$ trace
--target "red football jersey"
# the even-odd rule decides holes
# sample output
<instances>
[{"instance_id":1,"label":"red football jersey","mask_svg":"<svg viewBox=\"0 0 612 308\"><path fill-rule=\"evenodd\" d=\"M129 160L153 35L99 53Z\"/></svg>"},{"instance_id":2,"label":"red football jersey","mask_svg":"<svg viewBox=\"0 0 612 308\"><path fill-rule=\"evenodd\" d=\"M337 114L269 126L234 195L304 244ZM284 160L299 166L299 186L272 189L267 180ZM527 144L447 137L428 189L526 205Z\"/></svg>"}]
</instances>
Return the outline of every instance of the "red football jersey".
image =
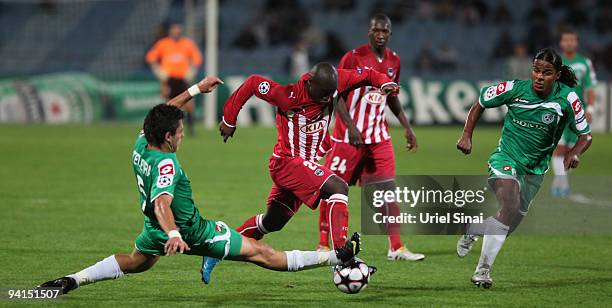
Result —
<instances>
[{"instance_id":1,"label":"red football jersey","mask_svg":"<svg viewBox=\"0 0 612 308\"><path fill-rule=\"evenodd\" d=\"M324 104L312 102L305 85L305 81L311 78L309 74L304 74L296 84L282 85L272 80L259 75L250 75L239 88L235 90L225 103L223 121L230 126L235 125L239 111L249 98L253 95L277 107L276 122L278 133L278 141L274 148L273 155L277 157L286 156L293 157L298 156L309 161L315 161L321 158L330 148L328 129L333 111L332 103ZM369 69L351 70L338 69L338 95L345 95L350 91L359 87L370 86L380 88L393 81L385 75Z\"/></svg>"},{"instance_id":2,"label":"red football jersey","mask_svg":"<svg viewBox=\"0 0 612 308\"><path fill-rule=\"evenodd\" d=\"M356 126L362 134L362 139L365 144L377 143L386 140L390 139L385 113L387 96L381 95L380 88L371 86L364 86L351 91L345 98L348 110L351 117ZM368 44L345 53L339 64L339 69L351 69L356 70L371 69L386 75L398 84L399 82L400 70L400 57L394 52L386 47L383 59L379 59L370 48ZM337 117L331 139L337 142L349 142L348 130L342 120Z\"/></svg>"}]
</instances>

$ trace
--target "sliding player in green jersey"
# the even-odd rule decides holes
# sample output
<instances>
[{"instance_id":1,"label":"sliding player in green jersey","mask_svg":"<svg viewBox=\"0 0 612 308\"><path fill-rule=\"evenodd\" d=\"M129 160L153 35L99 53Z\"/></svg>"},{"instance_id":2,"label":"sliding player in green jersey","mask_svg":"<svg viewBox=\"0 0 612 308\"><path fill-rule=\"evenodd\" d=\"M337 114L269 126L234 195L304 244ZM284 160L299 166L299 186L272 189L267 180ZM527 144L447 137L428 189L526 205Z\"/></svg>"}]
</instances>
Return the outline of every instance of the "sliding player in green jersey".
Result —
<instances>
[{"instance_id":1,"label":"sliding player in green jersey","mask_svg":"<svg viewBox=\"0 0 612 308\"><path fill-rule=\"evenodd\" d=\"M561 34L559 45L562 50L562 57L563 63L572 69L578 81L574 89L583 104L587 121L591 123L591 116L593 111L596 98L594 88L597 82L596 75L591 60L577 52L579 41L578 33L572 29L565 29ZM569 150L575 144L578 137L568 126L565 129L557 147L553 153L552 163L552 167L555 177L551 189L552 195L558 197L568 197L570 193L568 175L566 171L563 167L563 161Z\"/></svg>"},{"instance_id":2,"label":"sliding player in green jersey","mask_svg":"<svg viewBox=\"0 0 612 308\"><path fill-rule=\"evenodd\" d=\"M472 145L472 136L476 123L486 108L494 108L504 105L508 107L499 144L489 158L489 184L495 192L500 208L496 216L487 218L484 223L469 225L466 235L460 238L457 244L457 254L462 257L468 254L478 236L484 235L483 245L479 262L471 281L478 286L491 287L493 281L490 276L491 267L508 234L514 230L528 211L531 202L539 189L552 154L566 125L579 136L575 145L564 159L564 169L575 168L579 165L579 156L587 150L591 143L590 129L579 98L572 88L576 83L576 78L570 68L562 63L561 57L550 47L538 52L533 61L532 75L531 80L520 80L508 81L482 89L478 101L470 108L462 135L457 144L457 148L466 155L471 153Z\"/></svg>"},{"instance_id":3,"label":"sliding player in green jersey","mask_svg":"<svg viewBox=\"0 0 612 308\"><path fill-rule=\"evenodd\" d=\"M320 266L338 265L350 261L360 250L360 236L356 232L345 245L329 252L301 251L297 250L282 252L254 239L244 237L221 221L215 221L202 218L193 201L190 182L176 155L183 139L183 114L180 108L194 96L200 93L209 93L223 82L215 77L207 77L165 104L157 105L148 112L144 122L143 128L135 142L132 155L133 168L140 197L140 207L144 215L144 228L135 241L135 248L131 254L114 254L95 264L76 273L43 283L40 287L60 287L63 294L81 286L99 281L119 278L129 273L138 273L150 269L162 256L180 253L224 259L250 262L265 268L278 271L297 271Z\"/></svg>"}]
</instances>

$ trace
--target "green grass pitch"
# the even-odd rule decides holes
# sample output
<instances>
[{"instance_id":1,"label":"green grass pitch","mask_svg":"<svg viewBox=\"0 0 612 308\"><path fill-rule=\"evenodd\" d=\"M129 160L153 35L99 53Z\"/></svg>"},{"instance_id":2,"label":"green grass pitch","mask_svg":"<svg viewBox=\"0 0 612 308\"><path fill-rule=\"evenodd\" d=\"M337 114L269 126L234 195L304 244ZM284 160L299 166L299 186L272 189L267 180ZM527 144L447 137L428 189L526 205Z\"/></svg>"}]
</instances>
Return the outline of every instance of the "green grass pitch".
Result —
<instances>
[{"instance_id":1,"label":"green grass pitch","mask_svg":"<svg viewBox=\"0 0 612 308\"><path fill-rule=\"evenodd\" d=\"M427 254L426 260L418 263L386 261L387 239L383 236L365 236L362 258L380 268L367 289L356 295L345 295L334 288L329 269L324 268L297 273L282 273L267 271L246 263L224 262L215 270L211 286L202 285L199 273L201 258L190 256L163 257L151 271L84 287L54 302L61 305L112 306L186 306L190 305L265 306L295 305L306 306L340 305L363 306L494 306L599 306L612 304L612 236L537 236L517 235L509 238L497 259L493 273L495 284L489 291L476 288L469 281L478 259L481 240L470 256L460 260L455 254L456 236L403 236L410 249ZM79 270L115 252L131 252L135 238L143 226L131 164L131 147L138 131L138 124L105 124L85 126L0 125L0 143L2 162L0 188L0 288L27 288L53 278ZM236 228L248 217L263 210L271 182L267 171L268 158L276 138L276 131L271 128L239 128L234 138L224 145L216 130L198 130L196 138L185 138L178 156L192 182L195 201L204 217L224 221ZM474 153L467 157L455 150L455 142L461 131L460 127L418 127L419 151L415 154L405 153L401 130L392 131L397 157L397 174L486 174L486 159L499 138L499 127L478 127L474 137ZM317 213L304 207L284 229L263 239L278 249L313 249L317 242ZM576 175L610 175L612 166L608 161L612 152L612 136L595 134L593 147L583 158ZM351 188L351 231L359 229L359 189ZM25 302L0 300L0 306L20 305ZM46 305L44 300L27 304Z\"/></svg>"}]
</instances>

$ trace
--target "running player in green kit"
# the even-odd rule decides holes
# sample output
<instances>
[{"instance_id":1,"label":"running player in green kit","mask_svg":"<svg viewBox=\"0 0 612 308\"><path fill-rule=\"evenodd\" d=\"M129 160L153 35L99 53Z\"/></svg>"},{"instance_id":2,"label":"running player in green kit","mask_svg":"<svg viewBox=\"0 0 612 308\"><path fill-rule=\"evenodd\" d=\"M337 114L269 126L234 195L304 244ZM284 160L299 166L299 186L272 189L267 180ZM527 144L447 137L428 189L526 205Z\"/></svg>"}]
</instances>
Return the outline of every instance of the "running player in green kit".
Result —
<instances>
[{"instance_id":1,"label":"running player in green kit","mask_svg":"<svg viewBox=\"0 0 612 308\"><path fill-rule=\"evenodd\" d=\"M562 56L563 64L568 65L573 71L577 79L577 84L574 88L582 103L582 108L584 108L587 121L591 123L591 115L594 111L595 97L594 87L597 82L596 75L591 60L577 52L579 40L577 31L571 29L566 29L562 31L559 44L562 50ZM563 167L563 161L569 150L575 144L578 137L568 126L565 129L557 147L553 153L552 164L552 168L555 175L551 188L551 195L564 198L569 196L570 192L567 172Z\"/></svg>"},{"instance_id":2,"label":"running player in green kit","mask_svg":"<svg viewBox=\"0 0 612 308\"><path fill-rule=\"evenodd\" d=\"M132 158L133 168L140 197L140 207L144 215L144 228L135 241L135 248L131 254L118 254L112 255L97 263L76 273L43 283L40 287L60 287L64 294L78 287L98 281L120 278L128 273L137 273L145 271L152 267L161 256L179 253L239 261L247 261L268 269L280 271L296 271L321 266L338 265L350 261L361 249L360 236L356 233L341 247L331 252L301 251L297 250L280 252L261 242L244 237L223 222L203 219L193 201L190 182L176 155L183 139L183 113L180 108L194 96L214 90L222 81L215 77L207 77L165 104L158 105L151 109L145 119L143 128L136 140L133 150Z\"/></svg>"},{"instance_id":3,"label":"running player in green kit","mask_svg":"<svg viewBox=\"0 0 612 308\"><path fill-rule=\"evenodd\" d=\"M476 123L486 108L494 108L504 105L508 107L499 144L489 158L489 183L495 192L500 208L495 217L488 217L483 224L473 224L468 227L467 234L462 236L457 243L457 254L461 257L466 256L479 236L484 235L483 245L479 262L471 280L475 285L490 288L493 282L490 276L491 267L508 234L514 230L527 213L531 202L539 189L552 154L566 126L579 136L575 145L564 159L564 169L575 168L579 165L579 156L587 150L591 143L590 129L579 98L572 88L577 82L572 70L562 63L561 57L550 47L538 52L533 61L532 75L531 80L520 80L508 81L482 89L478 101L470 108L462 135L457 144L457 148L466 155L471 153L472 145L472 136Z\"/></svg>"}]
</instances>

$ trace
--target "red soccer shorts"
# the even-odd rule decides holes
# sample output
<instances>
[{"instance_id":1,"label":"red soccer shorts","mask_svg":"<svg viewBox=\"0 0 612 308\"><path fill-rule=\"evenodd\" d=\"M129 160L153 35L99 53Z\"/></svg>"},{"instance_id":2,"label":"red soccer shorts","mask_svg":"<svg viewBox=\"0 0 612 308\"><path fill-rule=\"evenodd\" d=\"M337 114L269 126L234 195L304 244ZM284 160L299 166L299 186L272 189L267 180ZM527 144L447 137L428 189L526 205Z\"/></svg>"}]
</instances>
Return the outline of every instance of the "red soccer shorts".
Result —
<instances>
[{"instance_id":1,"label":"red soccer shorts","mask_svg":"<svg viewBox=\"0 0 612 308\"><path fill-rule=\"evenodd\" d=\"M337 142L333 142L332 149L327 155L325 161L325 166L334 172L343 179L350 185L355 185L359 178L359 184L362 185L369 183L383 182L393 180L395 176L395 158L391 140L386 140L379 143L368 144L358 147L353 146L349 143Z\"/></svg>"},{"instance_id":2,"label":"red soccer shorts","mask_svg":"<svg viewBox=\"0 0 612 308\"><path fill-rule=\"evenodd\" d=\"M316 209L318 205L318 200L321 192L321 188L330 176L335 175L332 171L325 167L313 162L304 160L300 157L273 157L270 158L269 167L271 177L274 183L268 198L268 205L277 204L283 207L288 216L292 216L298 210L303 202L312 209Z\"/></svg>"}]
</instances>

